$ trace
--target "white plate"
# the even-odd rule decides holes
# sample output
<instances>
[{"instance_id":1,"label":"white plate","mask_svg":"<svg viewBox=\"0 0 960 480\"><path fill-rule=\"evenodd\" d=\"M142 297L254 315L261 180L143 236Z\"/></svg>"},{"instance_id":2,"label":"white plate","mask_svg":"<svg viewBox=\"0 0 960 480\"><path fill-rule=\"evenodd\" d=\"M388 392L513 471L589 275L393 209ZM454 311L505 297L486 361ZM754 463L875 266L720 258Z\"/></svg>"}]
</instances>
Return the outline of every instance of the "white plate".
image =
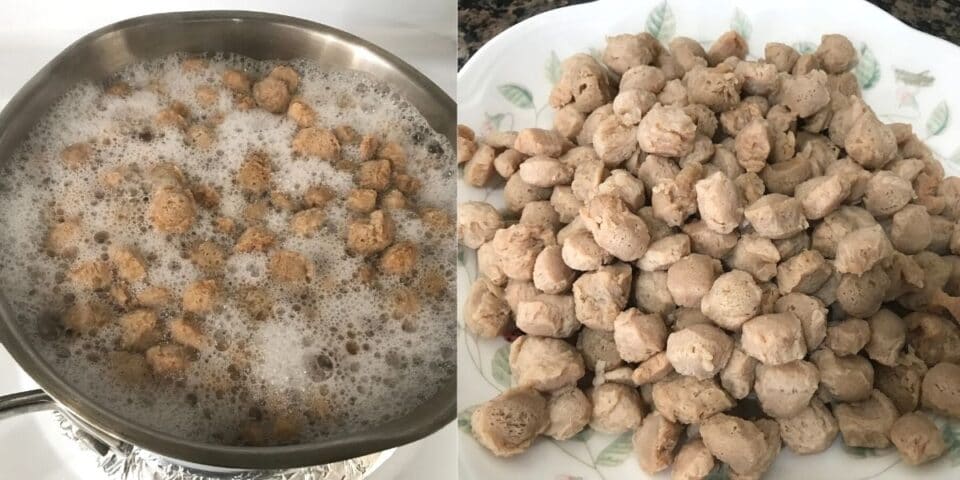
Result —
<instances>
[{"instance_id":1,"label":"white plate","mask_svg":"<svg viewBox=\"0 0 960 480\"><path fill-rule=\"evenodd\" d=\"M546 102L552 84L559 75L559 61L577 52L600 52L608 34L648 31L664 41L681 34L708 44L726 30L737 29L749 42L751 56L762 56L764 43L778 40L804 50L815 49L822 33L843 33L852 39L862 58L856 72L866 99L884 122L911 122L919 136L924 137L952 175L960 174L960 119L952 118L960 113L960 47L915 30L868 3L848 0L811 0L787 3L762 0L718 1L606 0L550 11L511 27L481 48L462 69L458 78L459 121L482 133L494 129L508 130L536 126L550 128L552 113ZM633 458L629 434L618 437L596 434L565 442L542 438L525 454L506 460L495 458L473 440L469 433L469 411L510 385L505 340L479 340L462 329L462 319L459 340L460 470L462 479L539 479L550 480L647 478ZM894 450L843 449L839 439L829 452L803 458L784 450L765 478L786 479L901 479L921 475L930 479L960 478L960 422L944 428L953 450L933 464L916 469L903 465ZM458 297L463 299L476 272L475 256L466 250L458 267ZM460 201L486 199L502 207L502 197L496 189L475 189L460 183ZM721 471L710 478L717 480L727 477Z\"/></svg>"},{"instance_id":2,"label":"white plate","mask_svg":"<svg viewBox=\"0 0 960 480\"><path fill-rule=\"evenodd\" d=\"M336 2L304 2L296 0L168 0L164 2L133 2L126 0L99 0L95 3L60 0L37 0L29 2L0 0L0 11L4 11L4 23L0 30L0 108L45 64L76 39L105 25L131 17L165 11L243 9L266 11L309 19L351 32L382 46L417 68L452 96L455 88L454 57L456 38L454 33L455 3L445 0L427 0L401 5L391 0L353 0L348 7ZM0 480L102 480L107 478L97 466L95 456L64 436L51 413L36 413L0 421ZM397 448L392 456L370 476L370 480L413 478L424 480L446 480L455 477L456 433L451 424L419 441ZM38 387L0 346L0 395Z\"/></svg>"}]
</instances>

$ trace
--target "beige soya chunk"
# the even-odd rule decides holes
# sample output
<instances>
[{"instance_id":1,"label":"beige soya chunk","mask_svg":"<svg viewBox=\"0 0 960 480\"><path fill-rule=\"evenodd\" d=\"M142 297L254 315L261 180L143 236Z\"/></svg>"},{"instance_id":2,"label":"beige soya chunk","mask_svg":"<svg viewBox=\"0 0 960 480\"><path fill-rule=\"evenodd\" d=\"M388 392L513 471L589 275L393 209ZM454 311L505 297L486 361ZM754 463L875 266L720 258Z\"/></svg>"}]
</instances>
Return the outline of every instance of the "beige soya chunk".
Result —
<instances>
[{"instance_id":1,"label":"beige soya chunk","mask_svg":"<svg viewBox=\"0 0 960 480\"><path fill-rule=\"evenodd\" d=\"M245 156L235 178L242 191L253 194L261 194L269 190L271 186L272 169L270 161L266 154L260 151L252 151Z\"/></svg>"},{"instance_id":2,"label":"beige soya chunk","mask_svg":"<svg viewBox=\"0 0 960 480\"><path fill-rule=\"evenodd\" d=\"M721 371L728 361L733 350L734 343L732 339L717 327L707 324L696 324L674 332L667 338L666 349L667 357L675 370L682 375L692 376L699 379L706 379L711 378Z\"/></svg>"},{"instance_id":3,"label":"beige soya chunk","mask_svg":"<svg viewBox=\"0 0 960 480\"><path fill-rule=\"evenodd\" d=\"M289 223L290 230L300 237L311 237L320 230L326 217L326 213L321 208L310 208L298 212L291 216Z\"/></svg>"},{"instance_id":4,"label":"beige soya chunk","mask_svg":"<svg viewBox=\"0 0 960 480\"><path fill-rule=\"evenodd\" d=\"M756 381L754 388L763 410L768 415L774 418L789 418L801 412L810 402L816 392L819 382L819 373L816 366L809 362L800 360L778 365L758 365L756 372Z\"/></svg>"},{"instance_id":5,"label":"beige soya chunk","mask_svg":"<svg viewBox=\"0 0 960 480\"><path fill-rule=\"evenodd\" d=\"M145 354L146 360L152 371L158 376L168 378L178 378L183 376L185 371L190 365L191 361L189 352L185 347L175 344L161 344L148 348Z\"/></svg>"},{"instance_id":6,"label":"beige soya chunk","mask_svg":"<svg viewBox=\"0 0 960 480\"><path fill-rule=\"evenodd\" d=\"M844 443L849 447L885 448L890 446L890 431L899 416L897 409L886 395L877 390L873 390L868 399L854 403L844 403L836 404L833 409Z\"/></svg>"},{"instance_id":7,"label":"beige soya chunk","mask_svg":"<svg viewBox=\"0 0 960 480\"><path fill-rule=\"evenodd\" d=\"M376 190L364 188L358 188L350 191L345 201L345 205L348 210L359 213L369 213L375 210L377 201L378 194Z\"/></svg>"},{"instance_id":8,"label":"beige soya chunk","mask_svg":"<svg viewBox=\"0 0 960 480\"><path fill-rule=\"evenodd\" d=\"M314 126L299 129L292 140L292 148L295 154L310 157L316 157L322 160L334 161L340 159L341 148L340 144L335 134L331 130Z\"/></svg>"},{"instance_id":9,"label":"beige soya chunk","mask_svg":"<svg viewBox=\"0 0 960 480\"><path fill-rule=\"evenodd\" d=\"M328 203L336 198L335 192L330 187L318 184L309 186L304 192L302 196L302 203L305 208L325 207Z\"/></svg>"},{"instance_id":10,"label":"beige soya chunk","mask_svg":"<svg viewBox=\"0 0 960 480\"><path fill-rule=\"evenodd\" d=\"M516 327L528 334L547 337L564 338L572 336L580 328L580 324L574 313L573 297L569 295L554 295L542 293L532 298L521 300L517 303L516 314Z\"/></svg>"},{"instance_id":11,"label":"beige soya chunk","mask_svg":"<svg viewBox=\"0 0 960 480\"><path fill-rule=\"evenodd\" d=\"M590 428L599 432L611 434L619 434L633 429L641 425L644 411L642 400L637 389L631 386L609 382L594 387L588 392L593 408L590 423Z\"/></svg>"},{"instance_id":12,"label":"beige soya chunk","mask_svg":"<svg viewBox=\"0 0 960 480\"><path fill-rule=\"evenodd\" d=\"M141 308L126 313L117 320L121 330L120 344L123 349L134 351L144 351L158 342L161 337L160 331L158 327L158 319L157 315L153 310Z\"/></svg>"},{"instance_id":13,"label":"beige soya chunk","mask_svg":"<svg viewBox=\"0 0 960 480\"><path fill-rule=\"evenodd\" d=\"M511 308L507 301L505 291L485 277L480 277L471 287L464 303L463 319L465 324L470 331L483 338L494 338L504 333L511 319Z\"/></svg>"},{"instance_id":14,"label":"beige soya chunk","mask_svg":"<svg viewBox=\"0 0 960 480\"><path fill-rule=\"evenodd\" d=\"M76 256L78 252L77 245L80 241L83 231L79 218L70 218L53 224L47 231L44 243L45 248L48 253L63 258L72 258Z\"/></svg>"},{"instance_id":15,"label":"beige soya chunk","mask_svg":"<svg viewBox=\"0 0 960 480\"><path fill-rule=\"evenodd\" d=\"M234 253L262 252L267 250L273 246L276 240L276 235L272 232L264 227L258 226L253 226L246 229L237 240L233 248Z\"/></svg>"},{"instance_id":16,"label":"beige soya chunk","mask_svg":"<svg viewBox=\"0 0 960 480\"><path fill-rule=\"evenodd\" d=\"M382 271L390 275L407 276L412 274L416 269L419 257L419 251L414 243L407 241L395 243L387 248L381 256L379 264Z\"/></svg>"},{"instance_id":17,"label":"beige soya chunk","mask_svg":"<svg viewBox=\"0 0 960 480\"><path fill-rule=\"evenodd\" d=\"M538 435L546 432L550 425L550 417L547 400L538 392L528 387L516 387L481 405L471 416L471 431L477 441L495 455L501 457L508 457L521 453L530 447Z\"/></svg>"},{"instance_id":18,"label":"beige soya chunk","mask_svg":"<svg viewBox=\"0 0 960 480\"><path fill-rule=\"evenodd\" d=\"M525 335L514 340L510 347L509 363L515 384L521 386L529 386L539 391L547 392L559 389L566 386L574 385L586 372L582 356L573 346L562 340L553 338Z\"/></svg>"},{"instance_id":19,"label":"beige soya chunk","mask_svg":"<svg viewBox=\"0 0 960 480\"><path fill-rule=\"evenodd\" d=\"M685 424L699 424L706 419L720 412L726 411L735 405L734 400L712 379L699 380L689 376L676 376L653 383L652 400L656 410L669 420Z\"/></svg>"},{"instance_id":20,"label":"beige soya chunk","mask_svg":"<svg viewBox=\"0 0 960 480\"><path fill-rule=\"evenodd\" d=\"M760 315L742 324L741 347L746 353L765 364L772 365L780 365L793 361L803 359L807 351L800 320L791 312Z\"/></svg>"},{"instance_id":21,"label":"beige soya chunk","mask_svg":"<svg viewBox=\"0 0 960 480\"><path fill-rule=\"evenodd\" d=\"M361 188L374 190L380 192L385 191L391 184L391 174L392 170L391 161L384 159L366 161L360 164L357 170L355 180L357 185Z\"/></svg>"},{"instance_id":22,"label":"beige soya chunk","mask_svg":"<svg viewBox=\"0 0 960 480\"><path fill-rule=\"evenodd\" d=\"M76 286L82 289L96 291L108 289L113 281L113 272L109 263L102 261L84 261L76 264L69 270L68 277Z\"/></svg>"},{"instance_id":23,"label":"beige soya chunk","mask_svg":"<svg viewBox=\"0 0 960 480\"><path fill-rule=\"evenodd\" d=\"M165 108L161 110L154 116L153 120L156 125L161 128L167 128L172 127L184 131L191 125L191 113L188 107L180 101L174 101Z\"/></svg>"},{"instance_id":24,"label":"beige soya chunk","mask_svg":"<svg viewBox=\"0 0 960 480\"><path fill-rule=\"evenodd\" d=\"M892 442L898 450L902 459L909 465L918 465L929 462L943 455L947 450L947 446L937 425L925 414L918 412L911 412L902 416L894 422L889 435Z\"/></svg>"},{"instance_id":25,"label":"beige soya chunk","mask_svg":"<svg viewBox=\"0 0 960 480\"><path fill-rule=\"evenodd\" d=\"M188 255L191 263L201 270L209 273L216 272L223 268L226 261L226 253L222 247L217 243L213 241L203 241L195 244L190 250Z\"/></svg>"},{"instance_id":26,"label":"beige soya chunk","mask_svg":"<svg viewBox=\"0 0 960 480\"><path fill-rule=\"evenodd\" d=\"M267 262L267 272L269 277L274 280L284 284L300 284L312 281L315 276L315 268L314 264L311 260L301 253L289 250L275 250L270 255Z\"/></svg>"},{"instance_id":27,"label":"beige soya chunk","mask_svg":"<svg viewBox=\"0 0 960 480\"><path fill-rule=\"evenodd\" d=\"M223 73L221 78L224 85L233 92L240 93L249 93L252 86L252 82L248 75L244 72L232 69L226 69Z\"/></svg>"},{"instance_id":28,"label":"beige soya chunk","mask_svg":"<svg viewBox=\"0 0 960 480\"><path fill-rule=\"evenodd\" d=\"M207 108L215 106L219 101L220 96L219 92L215 87L208 85L200 85L194 89L194 98L201 107Z\"/></svg>"},{"instance_id":29,"label":"beige soya chunk","mask_svg":"<svg viewBox=\"0 0 960 480\"><path fill-rule=\"evenodd\" d=\"M476 136L472 129L462 124L457 124L457 164L461 165L469 161L477 150ZM373 141L378 141L374 136L365 136L364 140L369 138ZM373 146L370 151L375 151L377 147ZM364 144L361 141L361 146Z\"/></svg>"},{"instance_id":30,"label":"beige soya chunk","mask_svg":"<svg viewBox=\"0 0 960 480\"><path fill-rule=\"evenodd\" d=\"M921 404L924 408L940 415L955 419L960 418L960 365L955 363L941 362L930 368L924 377L921 388Z\"/></svg>"},{"instance_id":31,"label":"beige soya chunk","mask_svg":"<svg viewBox=\"0 0 960 480\"><path fill-rule=\"evenodd\" d=\"M141 253L136 247L128 245L124 246L118 246L114 245L109 248L109 255L116 268L116 274L118 278L132 283L142 280L146 277L148 268L146 261Z\"/></svg>"},{"instance_id":32,"label":"beige soya chunk","mask_svg":"<svg viewBox=\"0 0 960 480\"><path fill-rule=\"evenodd\" d=\"M396 227L390 215L380 210L370 212L368 218L355 219L348 224L346 242L348 250L359 255L368 256L382 251L392 244L394 240Z\"/></svg>"},{"instance_id":33,"label":"beige soya chunk","mask_svg":"<svg viewBox=\"0 0 960 480\"><path fill-rule=\"evenodd\" d=\"M67 329L78 334L84 335L96 332L98 329L111 323L113 317L109 308L97 301L77 303L68 308L62 317L63 326Z\"/></svg>"},{"instance_id":34,"label":"beige soya chunk","mask_svg":"<svg viewBox=\"0 0 960 480\"><path fill-rule=\"evenodd\" d=\"M714 457L730 466L733 471L742 474L748 473L760 468L764 460L767 444L764 433L755 422L719 413L704 420L700 426L700 431L704 444Z\"/></svg>"},{"instance_id":35,"label":"beige soya chunk","mask_svg":"<svg viewBox=\"0 0 960 480\"><path fill-rule=\"evenodd\" d=\"M67 146L60 152L59 157L62 163L70 170L78 170L90 164L95 153L93 148L89 142L78 142Z\"/></svg>"},{"instance_id":36,"label":"beige soya chunk","mask_svg":"<svg viewBox=\"0 0 960 480\"><path fill-rule=\"evenodd\" d=\"M192 192L177 185L164 184L156 188L153 192L147 214L154 228L160 232L181 234L187 232L195 222L197 214L196 206Z\"/></svg>"},{"instance_id":37,"label":"beige soya chunk","mask_svg":"<svg viewBox=\"0 0 960 480\"><path fill-rule=\"evenodd\" d=\"M671 480L705 480L713 470L715 465L715 459L700 437L685 442L676 454L671 474Z\"/></svg>"},{"instance_id":38,"label":"beige soya chunk","mask_svg":"<svg viewBox=\"0 0 960 480\"><path fill-rule=\"evenodd\" d=\"M223 292L221 287L216 280L210 279L204 279L192 283L185 288L183 293L181 305L184 311L199 315L210 313L219 307L223 300Z\"/></svg>"},{"instance_id":39,"label":"beige soya chunk","mask_svg":"<svg viewBox=\"0 0 960 480\"><path fill-rule=\"evenodd\" d=\"M634 450L641 467L646 473L651 474L664 470L674 463L674 452L684 431L683 425L667 420L659 413L653 412L645 417L634 433L632 441Z\"/></svg>"},{"instance_id":40,"label":"beige soya chunk","mask_svg":"<svg viewBox=\"0 0 960 480\"><path fill-rule=\"evenodd\" d=\"M210 340L203 332L200 326L197 322L182 317L178 317L166 322L171 339L180 344L198 350L202 350L210 346Z\"/></svg>"},{"instance_id":41,"label":"beige soya chunk","mask_svg":"<svg viewBox=\"0 0 960 480\"><path fill-rule=\"evenodd\" d=\"M149 286L140 291L136 296L136 300L139 305L150 308L159 309L163 308L172 302L173 297L170 291L166 288L155 286Z\"/></svg>"},{"instance_id":42,"label":"beige soya chunk","mask_svg":"<svg viewBox=\"0 0 960 480\"><path fill-rule=\"evenodd\" d=\"M592 412L592 405L589 398L578 388L569 388L549 393L547 400L547 409L549 417L549 426L542 434L558 440L568 440L580 432L588 425Z\"/></svg>"},{"instance_id":43,"label":"beige soya chunk","mask_svg":"<svg viewBox=\"0 0 960 480\"><path fill-rule=\"evenodd\" d=\"M267 290L253 286L240 288L237 294L237 299L240 307L254 319L260 321L267 319L272 314L273 304L273 299Z\"/></svg>"}]
</instances>

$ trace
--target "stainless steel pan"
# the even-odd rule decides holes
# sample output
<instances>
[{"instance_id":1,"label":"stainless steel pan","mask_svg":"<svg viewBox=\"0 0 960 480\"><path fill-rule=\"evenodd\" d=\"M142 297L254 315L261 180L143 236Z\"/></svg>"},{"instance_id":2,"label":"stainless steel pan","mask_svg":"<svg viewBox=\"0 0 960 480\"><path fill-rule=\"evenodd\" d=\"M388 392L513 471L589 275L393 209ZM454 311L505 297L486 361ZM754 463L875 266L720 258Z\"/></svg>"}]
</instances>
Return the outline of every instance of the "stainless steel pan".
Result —
<instances>
[{"instance_id":1,"label":"stainless steel pan","mask_svg":"<svg viewBox=\"0 0 960 480\"><path fill-rule=\"evenodd\" d=\"M152 15L119 22L86 35L61 53L23 86L0 114L0 162L7 161L28 132L60 96L79 81L106 79L127 64L176 52L232 52L259 59L307 58L331 69L352 69L366 72L385 82L411 102L424 115L432 127L455 144L455 102L423 75L385 50L352 35L314 22L274 14L234 11L211 11ZM211 466L250 469L274 469L323 464L380 451L419 439L439 429L455 417L456 378L451 378L436 395L407 416L366 431L344 435L319 442L277 447L238 447L184 440L138 424L135 419L123 418L83 396L66 379L58 376L38 353L14 320L15 316L0 292L0 341L22 367L44 390L0 397L0 417L45 408L58 408L77 420L97 438L118 439L179 461Z\"/></svg>"}]
</instances>

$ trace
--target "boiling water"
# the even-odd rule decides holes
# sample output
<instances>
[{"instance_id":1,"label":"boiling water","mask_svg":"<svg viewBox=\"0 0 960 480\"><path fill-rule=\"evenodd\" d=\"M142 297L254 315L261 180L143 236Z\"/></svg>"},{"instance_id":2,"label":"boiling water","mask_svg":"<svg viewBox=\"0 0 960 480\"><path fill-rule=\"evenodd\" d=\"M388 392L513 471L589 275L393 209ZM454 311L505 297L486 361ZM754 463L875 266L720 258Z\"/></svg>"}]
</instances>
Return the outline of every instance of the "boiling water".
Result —
<instances>
[{"instance_id":1,"label":"boiling water","mask_svg":"<svg viewBox=\"0 0 960 480\"><path fill-rule=\"evenodd\" d=\"M412 241L421 251L415 275L403 279L382 274L372 287L357 281L356 272L366 261L345 251L345 226L349 217L342 200L354 186L353 173L323 160L294 156L289 145L297 127L293 121L260 109L236 110L231 94L220 86L224 68L243 69L256 80L276 65L234 56L212 56L208 68L198 72L181 69L183 57L175 55L126 68L117 78L134 88L127 98L106 95L100 85L83 84L70 91L36 127L18 153L0 170L0 284L20 323L56 370L82 391L111 410L151 427L196 440L228 443L292 441L272 436L278 418L298 426L300 441L364 429L403 415L433 395L454 373L455 306L452 300L455 250L452 228L437 230L422 223L415 209L390 212L397 225L397 241ZM328 220L313 238L295 237L286 227L291 214L271 208L263 221L279 238L277 247L300 252L315 263L316 278L300 289L284 288L267 279L265 253L232 254L219 280L225 292L223 306L200 320L202 330L217 346L200 352L177 381L152 377L133 384L117 375L110 353L118 349L119 327L110 324L93 335L78 335L59 328L59 315L75 302L97 298L111 306L108 294L80 290L64 277L73 262L106 259L109 245L136 245L151 266L146 280L129 286L134 296L148 286L162 286L174 293L174 308L160 312L161 323L179 315L179 298L185 286L206 276L187 259L188 245L210 239L229 249L237 237L219 232L212 223L219 215L236 219L242 232L242 213L249 200L239 191L234 177L247 152L257 149L267 153L272 163L274 188L298 199L309 186L323 184L338 194L325 208ZM289 64L302 75L298 95L317 111L317 125L332 128L341 124L403 145L409 159L407 172L424 182L415 206L443 209L452 219L455 194L453 149L404 98L362 73L326 71L304 60ZM172 162L184 172L191 184L217 186L221 197L219 211L201 209L190 232L180 235L159 234L144 218L152 188L137 174L116 191L105 188L99 178L107 171L136 165L143 173L159 162ZM151 119L174 100L185 104L199 123L222 113L213 147L205 151L188 145L181 130L157 128ZM45 233L54 222L78 217L83 231L75 260L58 259L44 252ZM239 304L234 292L251 287L262 288L276 300L268 319L253 320ZM65 146L87 140L94 147L93 164L75 171L65 168L58 155ZM202 108L193 94L200 85L216 86L220 97L213 107ZM357 160L357 146L344 146L343 159ZM445 287L440 295L427 295L426 283ZM265 431L259 438L242 435L241 431ZM115 306L114 319L125 311Z\"/></svg>"}]
</instances>

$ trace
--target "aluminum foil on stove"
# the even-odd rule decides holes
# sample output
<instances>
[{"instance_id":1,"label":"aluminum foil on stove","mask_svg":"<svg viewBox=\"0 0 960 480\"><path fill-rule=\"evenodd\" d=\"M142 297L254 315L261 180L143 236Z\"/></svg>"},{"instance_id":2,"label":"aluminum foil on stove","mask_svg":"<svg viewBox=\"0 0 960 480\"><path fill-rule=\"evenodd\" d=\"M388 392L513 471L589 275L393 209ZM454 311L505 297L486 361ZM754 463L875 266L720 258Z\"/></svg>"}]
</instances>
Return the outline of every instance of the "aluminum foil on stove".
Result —
<instances>
[{"instance_id":1,"label":"aluminum foil on stove","mask_svg":"<svg viewBox=\"0 0 960 480\"><path fill-rule=\"evenodd\" d=\"M78 443L86 450L98 456L97 463L104 472L108 480L361 480L371 473L378 459L386 453L381 452L339 462L323 465L285 470L271 470L222 473L206 471L177 464L150 452L122 442L118 442L108 445L96 439L60 412L54 412L65 435Z\"/></svg>"}]
</instances>

